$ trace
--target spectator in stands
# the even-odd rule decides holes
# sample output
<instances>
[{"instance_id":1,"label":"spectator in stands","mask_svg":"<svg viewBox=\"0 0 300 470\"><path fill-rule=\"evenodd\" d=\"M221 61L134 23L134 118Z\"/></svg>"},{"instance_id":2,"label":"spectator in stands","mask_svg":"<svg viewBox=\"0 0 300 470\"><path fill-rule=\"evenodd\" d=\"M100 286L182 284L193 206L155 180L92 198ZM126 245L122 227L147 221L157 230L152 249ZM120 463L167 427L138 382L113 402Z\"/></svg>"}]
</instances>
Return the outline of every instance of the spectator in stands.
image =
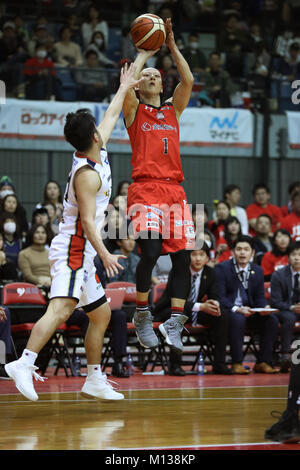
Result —
<instances>
[{"instance_id":1,"label":"spectator in stands","mask_svg":"<svg viewBox=\"0 0 300 470\"><path fill-rule=\"evenodd\" d=\"M131 183L129 180L123 180L118 183L117 190L116 194L118 195L125 196L127 197L128 193L128 188Z\"/></svg>"},{"instance_id":2,"label":"spectator in stands","mask_svg":"<svg viewBox=\"0 0 300 470\"><path fill-rule=\"evenodd\" d=\"M200 46L199 39L197 33L190 33L188 39L188 45L183 49L182 53L184 57L188 63L190 68L193 73L197 73L202 72L205 68L207 64L207 60L205 54L201 51Z\"/></svg>"},{"instance_id":3,"label":"spectator in stands","mask_svg":"<svg viewBox=\"0 0 300 470\"><path fill-rule=\"evenodd\" d=\"M288 231L284 229L280 228L274 234L272 238L272 250L265 253L261 260L261 266L264 272L264 281L270 281L273 272L279 269L288 264L288 253L289 247L291 243L291 237Z\"/></svg>"},{"instance_id":4,"label":"spectator in stands","mask_svg":"<svg viewBox=\"0 0 300 470\"><path fill-rule=\"evenodd\" d=\"M224 25L221 29L218 40L219 48L220 51L226 53L226 60L225 67L232 77L236 78L244 76L243 75L244 57L244 53L247 49L247 35L245 31L239 28L238 23L239 19L238 15L234 14L230 14L227 18Z\"/></svg>"},{"instance_id":5,"label":"spectator in stands","mask_svg":"<svg viewBox=\"0 0 300 470\"><path fill-rule=\"evenodd\" d=\"M282 215L284 217L292 213L293 211L291 197L294 191L299 191L300 193L300 181L295 181L291 183L290 183L288 187L288 190L289 200L287 204L285 206L281 207Z\"/></svg>"},{"instance_id":6,"label":"spectator in stands","mask_svg":"<svg viewBox=\"0 0 300 470\"><path fill-rule=\"evenodd\" d=\"M168 55L161 56L156 63L155 67L160 71L162 79L163 93L162 102L171 97L176 87L179 82L177 70L174 66L173 58L170 54L166 54Z\"/></svg>"},{"instance_id":7,"label":"spectator in stands","mask_svg":"<svg viewBox=\"0 0 300 470\"><path fill-rule=\"evenodd\" d=\"M60 40L55 43L55 48L57 53L56 60L57 65L67 67L80 67L83 63L83 59L80 46L76 43L71 40L72 34L71 29L67 26L62 26L60 33Z\"/></svg>"},{"instance_id":8,"label":"spectator in stands","mask_svg":"<svg viewBox=\"0 0 300 470\"><path fill-rule=\"evenodd\" d=\"M19 229L20 229L22 238L26 237L28 229L28 225L26 213L24 207L20 205L16 194L7 194L1 202L1 211L9 214L13 214L16 218Z\"/></svg>"},{"instance_id":9,"label":"spectator in stands","mask_svg":"<svg viewBox=\"0 0 300 470\"><path fill-rule=\"evenodd\" d=\"M43 199L43 201L37 204L36 208L44 207L49 203L53 203L56 207L57 222L59 222L61 218L63 209L63 196L61 188L57 181L53 180L49 180L46 184L44 188Z\"/></svg>"},{"instance_id":10,"label":"spectator in stands","mask_svg":"<svg viewBox=\"0 0 300 470\"><path fill-rule=\"evenodd\" d=\"M129 373L124 366L124 362L123 361L127 354L126 348L127 344L127 313L123 309L119 310L112 310L111 314L111 318L109 326L111 327L111 336L113 356L113 360L112 375L123 378L129 377ZM100 280L103 287L105 288L108 282L107 276L101 259L100 259L98 255L94 258L94 262L96 269L96 273Z\"/></svg>"},{"instance_id":11,"label":"spectator in stands","mask_svg":"<svg viewBox=\"0 0 300 470\"><path fill-rule=\"evenodd\" d=\"M37 224L32 226L29 232L29 246L26 248L20 251L18 258L18 262L22 275L24 281L40 286L50 287L51 283L50 270L50 264L48 256L48 250L46 249L47 239L47 233L44 226L40 224Z\"/></svg>"},{"instance_id":12,"label":"spectator in stands","mask_svg":"<svg viewBox=\"0 0 300 470\"><path fill-rule=\"evenodd\" d=\"M239 374L246 374L250 372L250 369L243 366L243 346L246 326L260 331L260 346L254 371L264 373L274 373L278 371L272 367L272 361L273 347L277 337L278 331L278 318L272 314L263 316L251 310L256 307L266 307L267 303L264 291L264 280L262 268L250 261L254 257L253 243L253 239L243 234L236 242L233 251L234 256L232 259L219 264L215 268L217 276L219 297L222 314L227 313L229 316L229 339L234 373Z\"/></svg>"},{"instance_id":13,"label":"spectator in stands","mask_svg":"<svg viewBox=\"0 0 300 470\"><path fill-rule=\"evenodd\" d=\"M52 96L59 100L61 97L60 83L57 79L53 61L47 58L47 50L44 44L36 44L35 56L27 60L24 65L23 73L26 78L26 99L39 100L43 100L48 99Z\"/></svg>"},{"instance_id":14,"label":"spectator in stands","mask_svg":"<svg viewBox=\"0 0 300 470\"><path fill-rule=\"evenodd\" d=\"M68 26L71 31L71 40L80 45L81 45L81 30L77 15L73 12L68 14L65 21L65 25Z\"/></svg>"},{"instance_id":15,"label":"spectator in stands","mask_svg":"<svg viewBox=\"0 0 300 470\"><path fill-rule=\"evenodd\" d=\"M225 227L224 223L226 219L230 216L230 207L228 203L224 201L221 200L216 203L215 215L215 219L211 220L208 224L208 228L212 233L214 236L216 240L216 245L218 246L220 238L224 238L225 231L224 233Z\"/></svg>"},{"instance_id":16,"label":"spectator in stands","mask_svg":"<svg viewBox=\"0 0 300 470\"><path fill-rule=\"evenodd\" d=\"M132 61L134 61L136 57L137 53L137 51L132 41L130 31L130 26L127 26L122 29L121 46L121 57L126 58Z\"/></svg>"},{"instance_id":17,"label":"spectator in stands","mask_svg":"<svg viewBox=\"0 0 300 470\"><path fill-rule=\"evenodd\" d=\"M16 269L18 269L18 255L22 247L22 239L20 231L18 226L16 217L12 214L7 213L3 213L1 216L0 228L0 232L2 232L4 240L4 245L7 259L12 261Z\"/></svg>"},{"instance_id":18,"label":"spectator in stands","mask_svg":"<svg viewBox=\"0 0 300 470\"><path fill-rule=\"evenodd\" d=\"M2 234L0 231L0 282L3 283L3 281L12 280L17 280L18 276L18 273L16 268L13 262L8 259L7 260L4 243L4 239Z\"/></svg>"},{"instance_id":19,"label":"spectator in stands","mask_svg":"<svg viewBox=\"0 0 300 470\"><path fill-rule=\"evenodd\" d=\"M98 58L99 66L104 67L116 68L118 67L118 63L109 59L105 53L104 50L105 50L104 43L104 35L102 31L95 31L92 36L91 40L85 52L92 50L93 51L97 53Z\"/></svg>"},{"instance_id":20,"label":"spectator in stands","mask_svg":"<svg viewBox=\"0 0 300 470\"><path fill-rule=\"evenodd\" d=\"M5 354L0 354L0 379L10 379L6 372L4 368L4 364L11 361L6 359L11 355L11 317L9 309L5 307L0 306L0 340L5 343ZM2 349L0 353L3 353Z\"/></svg>"},{"instance_id":21,"label":"spectator in stands","mask_svg":"<svg viewBox=\"0 0 300 470\"><path fill-rule=\"evenodd\" d=\"M240 201L241 197L241 190L239 186L235 184L230 184L225 187L224 191L224 195L223 199L230 205L230 214L238 218L240 222L243 235L248 235L248 231L249 227L248 221L247 214L244 208L238 205Z\"/></svg>"},{"instance_id":22,"label":"spectator in stands","mask_svg":"<svg viewBox=\"0 0 300 470\"><path fill-rule=\"evenodd\" d=\"M234 256L232 251L237 239L242 235L241 226L240 221L234 216L229 216L224 223L225 227L224 238L219 240L219 245L226 245L227 248L218 255L218 249L217 252L217 262L219 263L230 259Z\"/></svg>"},{"instance_id":23,"label":"spectator in stands","mask_svg":"<svg viewBox=\"0 0 300 470\"><path fill-rule=\"evenodd\" d=\"M271 61L271 57L266 47L265 43L262 41L254 44L252 53L248 53L245 68L246 68L245 75L252 78L261 77L268 77Z\"/></svg>"},{"instance_id":24,"label":"spectator in stands","mask_svg":"<svg viewBox=\"0 0 300 470\"><path fill-rule=\"evenodd\" d=\"M292 193L291 199L291 203L293 211L293 212L283 218L281 226L287 230L291 234L293 241L296 241L300 239L300 191L297 190Z\"/></svg>"},{"instance_id":25,"label":"spectator in stands","mask_svg":"<svg viewBox=\"0 0 300 470\"><path fill-rule=\"evenodd\" d=\"M0 202L3 200L6 195L12 194L16 193L16 191L11 178L8 176L2 176L0 179Z\"/></svg>"},{"instance_id":26,"label":"spectator in stands","mask_svg":"<svg viewBox=\"0 0 300 470\"><path fill-rule=\"evenodd\" d=\"M41 44L46 45L52 37L48 30L47 25L40 23L42 24L37 24L35 27L34 33L31 39L29 40L28 45L28 52L30 56L30 57L34 57L36 52L36 49L37 45Z\"/></svg>"},{"instance_id":27,"label":"spectator in stands","mask_svg":"<svg viewBox=\"0 0 300 470\"><path fill-rule=\"evenodd\" d=\"M127 257L124 259L120 258L119 262L124 269L119 271L118 273L109 279L110 282L121 281L136 283L136 267L140 260L138 256L133 253L136 243L132 235L128 235L126 239L119 238L116 242L119 248L113 252L116 254L121 254Z\"/></svg>"},{"instance_id":28,"label":"spectator in stands","mask_svg":"<svg viewBox=\"0 0 300 470\"><path fill-rule=\"evenodd\" d=\"M49 217L49 221L52 232L56 235L58 232L59 228L59 224L57 219L56 208L55 204L50 202L49 203L45 205L45 210L46 208Z\"/></svg>"},{"instance_id":29,"label":"spectator in stands","mask_svg":"<svg viewBox=\"0 0 300 470\"><path fill-rule=\"evenodd\" d=\"M300 268L300 243L299 241L292 244L289 248L289 260L288 265L279 269L272 275L271 282L271 295L270 302L271 306L280 310L276 314L280 321L281 355L281 372L288 372L291 364L290 353L290 349L293 337L294 325L296 321L300 321L300 284L299 280Z\"/></svg>"},{"instance_id":30,"label":"spectator in stands","mask_svg":"<svg viewBox=\"0 0 300 470\"><path fill-rule=\"evenodd\" d=\"M28 29L24 19L22 16L17 14L14 18L13 20L15 25L15 30L18 40L22 43L23 43L27 51L27 45L30 37Z\"/></svg>"},{"instance_id":31,"label":"spectator in stands","mask_svg":"<svg viewBox=\"0 0 300 470\"><path fill-rule=\"evenodd\" d=\"M209 247L204 243L201 249L192 251L190 257L191 257L190 272L190 294L185 304L184 313L189 318L191 323L195 325L199 324L211 326L213 333L215 352L212 371L216 374L231 374L225 363L227 337L228 315L226 311L221 315L219 304L218 288L216 280L215 270L207 265L209 258ZM170 287L173 274L171 269L167 286L162 296L155 306L154 313L154 321L164 321L169 318L171 307L171 300ZM185 375L184 371L181 367L181 357L171 351L170 356L169 375ZM206 296L207 300L202 300Z\"/></svg>"},{"instance_id":32,"label":"spectator in stands","mask_svg":"<svg viewBox=\"0 0 300 470\"><path fill-rule=\"evenodd\" d=\"M88 10L88 17L87 21L82 24L81 30L83 41L84 50L86 49L91 40L92 36L95 31L101 31L104 36L104 49L106 49L108 45L109 32L109 28L107 22L103 19L101 14L99 10L93 5L91 5Z\"/></svg>"},{"instance_id":33,"label":"spectator in stands","mask_svg":"<svg viewBox=\"0 0 300 470\"><path fill-rule=\"evenodd\" d=\"M102 229L101 233L104 244L110 253L112 253L120 247L117 244L117 240L120 238L126 238L128 231L127 223L122 213L121 213L110 203L107 210L107 216Z\"/></svg>"},{"instance_id":34,"label":"spectator in stands","mask_svg":"<svg viewBox=\"0 0 300 470\"><path fill-rule=\"evenodd\" d=\"M90 50L85 53L85 64L82 70L76 70L75 77L76 81L80 86L79 94L80 100L87 101L98 102L104 100L108 96L109 90L109 84L106 70L100 68L98 57L98 55L94 50Z\"/></svg>"},{"instance_id":35,"label":"spectator in stands","mask_svg":"<svg viewBox=\"0 0 300 470\"><path fill-rule=\"evenodd\" d=\"M51 223L48 211L46 207L41 207L35 209L32 214L31 227L37 224L43 225L46 231L47 235L46 249L49 249L52 240L55 235L54 231L52 230ZM28 237L27 236L26 245L27 247L29 243Z\"/></svg>"},{"instance_id":36,"label":"spectator in stands","mask_svg":"<svg viewBox=\"0 0 300 470\"><path fill-rule=\"evenodd\" d=\"M233 92L233 86L231 78L228 72L222 69L222 64L220 52L214 52L210 53L209 58L209 63L207 68L199 74L199 80L204 83L204 88L207 93L209 97L213 102L215 107L223 107L223 108L231 106L230 96Z\"/></svg>"},{"instance_id":37,"label":"spectator in stands","mask_svg":"<svg viewBox=\"0 0 300 470\"><path fill-rule=\"evenodd\" d=\"M256 235L253 239L253 244L255 252L255 258L254 263L261 265L261 260L265 253L272 250L272 237L270 237L272 221L270 216L267 214L262 214L257 217L255 227Z\"/></svg>"},{"instance_id":38,"label":"spectator in stands","mask_svg":"<svg viewBox=\"0 0 300 470\"><path fill-rule=\"evenodd\" d=\"M22 66L28 56L26 44L16 35L16 24L12 21L7 21L3 27L3 34L0 40L0 78L5 82L7 91L14 91L15 86L19 85L22 79L22 73L21 75Z\"/></svg>"},{"instance_id":39,"label":"spectator in stands","mask_svg":"<svg viewBox=\"0 0 300 470\"><path fill-rule=\"evenodd\" d=\"M289 47L289 52L287 56L281 59L278 65L278 72L281 76L281 78L286 80L293 81L300 78L300 46L298 42L293 42Z\"/></svg>"},{"instance_id":40,"label":"spectator in stands","mask_svg":"<svg viewBox=\"0 0 300 470\"><path fill-rule=\"evenodd\" d=\"M168 278L169 273L172 267L172 262L170 256L171 255L163 255L158 258L158 259L155 266L154 267L152 273L152 284L155 285L161 283L166 283Z\"/></svg>"},{"instance_id":41,"label":"spectator in stands","mask_svg":"<svg viewBox=\"0 0 300 470\"><path fill-rule=\"evenodd\" d=\"M272 224L271 233L275 233L273 232L280 227L282 219L281 211L278 206L269 203L271 197L270 190L266 184L262 183L259 183L253 186L252 194L255 201L247 207L246 210L250 228L250 234L255 236L255 228L256 220L258 216L264 213L268 214L272 220Z\"/></svg>"}]
</instances>

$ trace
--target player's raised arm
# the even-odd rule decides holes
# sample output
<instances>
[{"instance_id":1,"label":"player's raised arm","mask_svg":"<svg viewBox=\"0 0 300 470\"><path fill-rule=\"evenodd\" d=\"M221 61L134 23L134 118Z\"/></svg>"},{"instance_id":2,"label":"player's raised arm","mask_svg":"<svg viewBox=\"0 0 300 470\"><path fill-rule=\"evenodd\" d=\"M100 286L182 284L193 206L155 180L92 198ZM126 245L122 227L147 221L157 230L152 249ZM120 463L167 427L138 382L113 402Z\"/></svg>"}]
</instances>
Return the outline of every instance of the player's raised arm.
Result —
<instances>
[{"instance_id":1,"label":"player's raised arm","mask_svg":"<svg viewBox=\"0 0 300 470\"><path fill-rule=\"evenodd\" d=\"M135 92L133 88L128 90L128 91L124 100L123 107L123 113L125 121L127 127L130 125L134 118L138 104L138 100ZM138 49L138 53L136 58L134 62L135 72L135 79L138 80L143 69L148 59L154 55L159 49L153 51L149 50Z\"/></svg>"},{"instance_id":2,"label":"player's raised arm","mask_svg":"<svg viewBox=\"0 0 300 470\"><path fill-rule=\"evenodd\" d=\"M99 125L98 130L101 136L104 148L108 141L121 112L124 99L129 89L138 86L141 80L137 80L135 77L135 66L136 65L132 64L128 67L127 63L121 70L120 81L120 85L118 90L106 111L103 119Z\"/></svg>"},{"instance_id":3,"label":"player's raised arm","mask_svg":"<svg viewBox=\"0 0 300 470\"><path fill-rule=\"evenodd\" d=\"M175 90L173 94L172 100L176 113L178 119L186 107L189 101L194 81L193 75L187 62L179 50L175 42L172 26L171 20L172 19L168 18L165 23L166 35L166 44L170 50L171 53L174 60L180 77L180 81Z\"/></svg>"}]
</instances>

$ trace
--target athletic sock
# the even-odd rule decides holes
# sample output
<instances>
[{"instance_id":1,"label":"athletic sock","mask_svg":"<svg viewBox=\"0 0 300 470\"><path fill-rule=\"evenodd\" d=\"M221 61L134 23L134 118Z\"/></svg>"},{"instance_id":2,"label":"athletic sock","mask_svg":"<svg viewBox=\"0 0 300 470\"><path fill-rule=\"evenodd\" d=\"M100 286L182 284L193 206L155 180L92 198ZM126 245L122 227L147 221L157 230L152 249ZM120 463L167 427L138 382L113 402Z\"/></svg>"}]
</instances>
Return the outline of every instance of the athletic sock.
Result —
<instances>
[{"instance_id":1,"label":"athletic sock","mask_svg":"<svg viewBox=\"0 0 300 470\"><path fill-rule=\"evenodd\" d=\"M137 301L136 304L136 310L139 312L144 312L148 310L149 310L149 308L148 301Z\"/></svg>"},{"instance_id":2,"label":"athletic sock","mask_svg":"<svg viewBox=\"0 0 300 470\"><path fill-rule=\"evenodd\" d=\"M171 310L171 316L175 316L182 315L184 311L184 307L172 307Z\"/></svg>"},{"instance_id":3,"label":"athletic sock","mask_svg":"<svg viewBox=\"0 0 300 470\"><path fill-rule=\"evenodd\" d=\"M27 349L24 349L21 357L26 363L30 365L34 365L36 359L38 355L38 354L34 352Z\"/></svg>"},{"instance_id":4,"label":"athletic sock","mask_svg":"<svg viewBox=\"0 0 300 470\"><path fill-rule=\"evenodd\" d=\"M88 377L97 376L102 376L101 366L98 364L92 365L88 364L87 367L87 369Z\"/></svg>"}]
</instances>

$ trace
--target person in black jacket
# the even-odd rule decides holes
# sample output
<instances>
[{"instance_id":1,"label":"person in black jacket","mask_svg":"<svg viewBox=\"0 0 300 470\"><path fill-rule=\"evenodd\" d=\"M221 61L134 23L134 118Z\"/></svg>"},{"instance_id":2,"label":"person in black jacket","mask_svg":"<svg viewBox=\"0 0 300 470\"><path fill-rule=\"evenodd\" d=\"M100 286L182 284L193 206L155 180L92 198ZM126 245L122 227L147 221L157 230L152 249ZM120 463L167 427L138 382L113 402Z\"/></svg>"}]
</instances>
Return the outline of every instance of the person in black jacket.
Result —
<instances>
[{"instance_id":1,"label":"person in black jacket","mask_svg":"<svg viewBox=\"0 0 300 470\"><path fill-rule=\"evenodd\" d=\"M211 325L213 331L215 351L213 366L213 373L220 374L230 374L231 370L225 366L225 356L227 340L228 318L228 314L221 315L218 299L218 288L214 269L206 265L209 260L210 252L209 248L204 241L202 248L191 252L190 275L190 282L189 295L185 303L184 314L189 318L188 322L195 324ZM170 287L173 275L172 269L169 274L167 286L161 298L157 303L154 309L154 321L164 321L169 318L171 307L171 298ZM181 361L181 356L171 351L169 370L170 375L186 375L180 365ZM202 300L205 296L207 300Z\"/></svg>"},{"instance_id":2,"label":"person in black jacket","mask_svg":"<svg viewBox=\"0 0 300 470\"><path fill-rule=\"evenodd\" d=\"M290 354L290 348L292 343L294 326L295 322L300 320L300 241L292 244L289 249L289 264L274 272L271 279L271 293L270 302L271 306L280 310L276 315L279 319L281 326L280 330L281 346L281 372L288 372L291 365Z\"/></svg>"}]
</instances>

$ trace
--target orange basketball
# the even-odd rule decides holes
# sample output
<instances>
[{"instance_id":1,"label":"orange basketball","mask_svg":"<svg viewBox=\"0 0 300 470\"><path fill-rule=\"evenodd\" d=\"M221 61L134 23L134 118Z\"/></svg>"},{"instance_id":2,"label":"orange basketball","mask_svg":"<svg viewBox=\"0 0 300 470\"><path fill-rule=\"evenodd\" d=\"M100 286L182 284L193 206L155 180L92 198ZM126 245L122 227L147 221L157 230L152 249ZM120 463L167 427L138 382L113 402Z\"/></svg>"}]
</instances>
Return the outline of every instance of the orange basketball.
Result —
<instances>
[{"instance_id":1,"label":"orange basketball","mask_svg":"<svg viewBox=\"0 0 300 470\"><path fill-rule=\"evenodd\" d=\"M156 15L148 13L138 16L133 22L131 26L131 34L132 40L136 47L141 49L150 50L155 50L160 48L165 41L166 35L164 23L162 19Z\"/></svg>"}]
</instances>

